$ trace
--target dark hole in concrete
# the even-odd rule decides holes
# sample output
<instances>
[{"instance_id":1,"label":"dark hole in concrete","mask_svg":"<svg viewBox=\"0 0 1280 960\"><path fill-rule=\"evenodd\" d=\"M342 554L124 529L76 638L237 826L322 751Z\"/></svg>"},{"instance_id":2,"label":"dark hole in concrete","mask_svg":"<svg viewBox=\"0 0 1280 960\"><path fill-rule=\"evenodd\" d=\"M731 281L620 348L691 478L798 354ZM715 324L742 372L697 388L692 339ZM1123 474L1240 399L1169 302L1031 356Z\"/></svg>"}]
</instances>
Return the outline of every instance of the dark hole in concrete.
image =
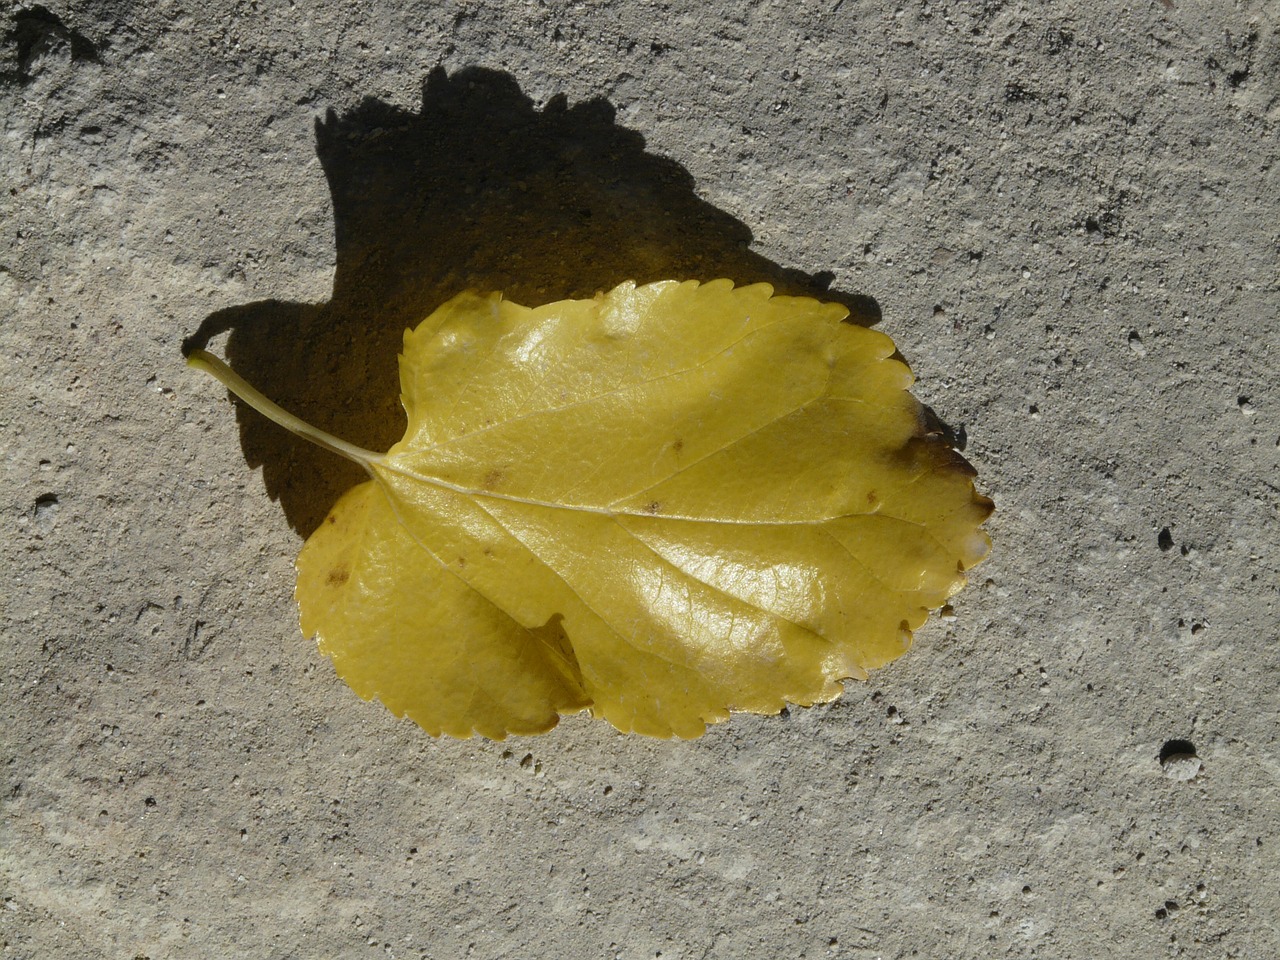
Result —
<instances>
[{"instance_id":1,"label":"dark hole in concrete","mask_svg":"<svg viewBox=\"0 0 1280 960\"><path fill-rule=\"evenodd\" d=\"M1177 756L1196 756L1196 748L1192 742L1182 739L1172 739L1164 743L1159 754L1159 760L1162 764Z\"/></svg>"}]
</instances>

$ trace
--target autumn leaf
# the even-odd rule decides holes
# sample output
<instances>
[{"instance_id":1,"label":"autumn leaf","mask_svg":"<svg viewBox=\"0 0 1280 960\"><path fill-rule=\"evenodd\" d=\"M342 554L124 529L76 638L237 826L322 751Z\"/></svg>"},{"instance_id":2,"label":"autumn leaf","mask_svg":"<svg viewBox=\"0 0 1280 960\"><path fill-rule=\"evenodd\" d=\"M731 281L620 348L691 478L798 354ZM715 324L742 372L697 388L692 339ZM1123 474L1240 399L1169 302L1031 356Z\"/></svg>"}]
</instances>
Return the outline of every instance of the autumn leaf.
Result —
<instances>
[{"instance_id":1,"label":"autumn leaf","mask_svg":"<svg viewBox=\"0 0 1280 960\"><path fill-rule=\"evenodd\" d=\"M336 440L285 413L203 350L190 359L280 424L364 465L372 478L347 493L306 543L297 561L301 623L356 692L412 719L433 735L500 737L546 731L563 715L587 708L625 732L694 738L734 710L773 714L789 703L807 705L838 697L841 679L858 678L904 653L916 628L965 582L963 571L985 557L991 543L980 527L992 504L974 491L971 467L925 425L921 405L907 392L913 377L885 334L842 322L845 308L724 281L623 284L608 294L529 309L493 295L463 294L405 334L400 378L408 425L404 438L383 456Z\"/></svg>"}]
</instances>

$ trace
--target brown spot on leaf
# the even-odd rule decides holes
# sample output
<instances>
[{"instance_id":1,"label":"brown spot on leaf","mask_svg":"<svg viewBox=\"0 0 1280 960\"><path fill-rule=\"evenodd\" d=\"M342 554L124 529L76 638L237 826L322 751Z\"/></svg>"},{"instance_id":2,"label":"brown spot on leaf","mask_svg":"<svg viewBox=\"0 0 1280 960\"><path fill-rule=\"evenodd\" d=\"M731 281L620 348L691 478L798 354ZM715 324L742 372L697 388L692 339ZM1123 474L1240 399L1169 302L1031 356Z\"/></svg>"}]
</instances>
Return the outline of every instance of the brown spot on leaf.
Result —
<instances>
[{"instance_id":1,"label":"brown spot on leaf","mask_svg":"<svg viewBox=\"0 0 1280 960\"><path fill-rule=\"evenodd\" d=\"M660 512L661 508L661 504L657 501L651 501L646 505L645 510L650 514L656 514Z\"/></svg>"},{"instance_id":2,"label":"brown spot on leaf","mask_svg":"<svg viewBox=\"0 0 1280 960\"><path fill-rule=\"evenodd\" d=\"M349 571L343 568L337 568L330 571L327 578L328 585L333 586L340 586L346 583L350 576Z\"/></svg>"},{"instance_id":3,"label":"brown spot on leaf","mask_svg":"<svg viewBox=\"0 0 1280 960\"><path fill-rule=\"evenodd\" d=\"M677 438L672 445L672 449L677 455L681 453L684 447L684 442L682 438Z\"/></svg>"},{"instance_id":4,"label":"brown spot on leaf","mask_svg":"<svg viewBox=\"0 0 1280 960\"><path fill-rule=\"evenodd\" d=\"M505 476L505 472L501 469L496 468L489 471L483 479L482 483L483 489L492 491L501 483Z\"/></svg>"},{"instance_id":5,"label":"brown spot on leaf","mask_svg":"<svg viewBox=\"0 0 1280 960\"><path fill-rule=\"evenodd\" d=\"M878 502L878 497L874 490L869 490L866 495L866 499L869 506L875 506Z\"/></svg>"}]
</instances>

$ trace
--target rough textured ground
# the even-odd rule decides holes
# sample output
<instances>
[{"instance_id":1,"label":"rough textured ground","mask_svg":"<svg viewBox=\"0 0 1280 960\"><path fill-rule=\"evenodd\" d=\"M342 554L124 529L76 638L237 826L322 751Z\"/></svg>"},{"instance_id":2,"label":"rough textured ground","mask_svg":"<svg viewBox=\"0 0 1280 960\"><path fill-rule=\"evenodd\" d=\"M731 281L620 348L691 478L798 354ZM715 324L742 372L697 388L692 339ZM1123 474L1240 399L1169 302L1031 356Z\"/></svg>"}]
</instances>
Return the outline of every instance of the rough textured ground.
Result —
<instances>
[{"instance_id":1,"label":"rough textured ground","mask_svg":"<svg viewBox=\"0 0 1280 960\"><path fill-rule=\"evenodd\" d=\"M1274 3L949 3L338 2L49 0L0 12L0 432L3 441L1 957L33 957L1274 957L1280 954L1280 647L1278 643L1280 35ZM182 366L182 342L207 342L291 408L363 445L385 445L400 432L392 372L401 328L462 285L502 286L526 301L666 275L773 280L782 290L823 288L894 337L920 377L916 393L964 436L983 491L995 497L994 553L956 603L955 622L930 622L910 654L834 704L777 718L738 717L691 743L622 738L601 722L576 717L543 738L441 743L351 694L295 626L291 559L353 473L231 407L216 384ZM1190 741L1197 764L1159 762L1166 742Z\"/></svg>"}]
</instances>

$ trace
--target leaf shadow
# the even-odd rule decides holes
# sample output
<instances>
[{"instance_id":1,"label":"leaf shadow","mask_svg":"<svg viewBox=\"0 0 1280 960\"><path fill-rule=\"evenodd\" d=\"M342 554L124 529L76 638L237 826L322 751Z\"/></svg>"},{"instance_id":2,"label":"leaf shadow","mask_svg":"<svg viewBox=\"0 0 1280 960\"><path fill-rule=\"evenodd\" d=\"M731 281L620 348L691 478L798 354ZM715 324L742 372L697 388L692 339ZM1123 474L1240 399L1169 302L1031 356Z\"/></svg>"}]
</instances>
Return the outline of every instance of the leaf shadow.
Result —
<instances>
[{"instance_id":1,"label":"leaf shadow","mask_svg":"<svg viewBox=\"0 0 1280 960\"><path fill-rule=\"evenodd\" d=\"M509 299L532 305L568 297L587 297L625 281L727 277L739 284L767 281L780 293L813 295L849 306L851 321L871 326L880 320L880 306L869 296L829 289L832 276L788 269L750 250L752 233L745 224L696 196L693 177L677 162L646 152L643 136L616 123L614 108L601 98L570 106L559 96L539 110L508 73L469 67L450 75L438 67L425 81L422 110L416 114L371 98L341 118L332 111L316 124L317 152L331 189L336 237L336 271L332 298L322 305L265 300L214 312L183 345L184 354L229 331L225 352L233 368L286 408L321 428L369 449L386 450L403 435L405 420L399 404L398 359L403 332L463 289L502 290ZM359 468L292 436L240 404L236 406L243 450L250 467L262 466L265 487L300 535L309 536L341 493L364 478Z\"/></svg>"}]
</instances>

